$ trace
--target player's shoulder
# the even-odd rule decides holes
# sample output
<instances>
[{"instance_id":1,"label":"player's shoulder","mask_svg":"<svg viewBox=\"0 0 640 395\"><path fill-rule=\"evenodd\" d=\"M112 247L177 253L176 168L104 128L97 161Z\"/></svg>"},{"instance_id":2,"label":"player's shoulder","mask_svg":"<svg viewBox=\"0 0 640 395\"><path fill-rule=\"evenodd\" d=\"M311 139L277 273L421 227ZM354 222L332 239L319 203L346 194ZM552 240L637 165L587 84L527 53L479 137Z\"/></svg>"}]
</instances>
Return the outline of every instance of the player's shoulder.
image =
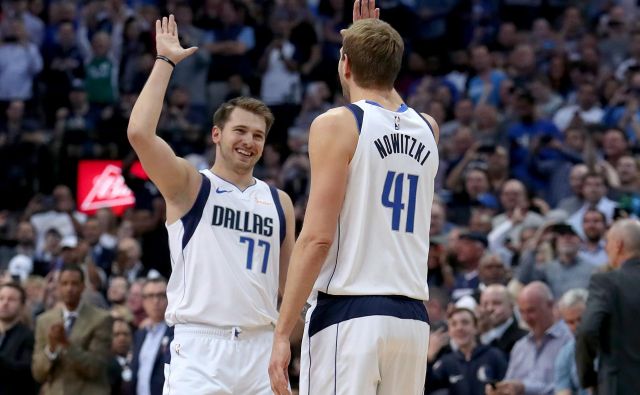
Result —
<instances>
[{"instance_id":1,"label":"player's shoulder","mask_svg":"<svg viewBox=\"0 0 640 395\"><path fill-rule=\"evenodd\" d=\"M348 108L344 106L339 107L331 108L317 117L312 124L321 125L342 125L345 120L353 118L353 113Z\"/></svg>"},{"instance_id":2,"label":"player's shoulder","mask_svg":"<svg viewBox=\"0 0 640 395\"><path fill-rule=\"evenodd\" d=\"M436 144L439 140L439 136L440 132L439 130L439 126L434 118L426 113L418 112L418 113L427 123L431 129L434 135L436 142Z\"/></svg>"}]
</instances>

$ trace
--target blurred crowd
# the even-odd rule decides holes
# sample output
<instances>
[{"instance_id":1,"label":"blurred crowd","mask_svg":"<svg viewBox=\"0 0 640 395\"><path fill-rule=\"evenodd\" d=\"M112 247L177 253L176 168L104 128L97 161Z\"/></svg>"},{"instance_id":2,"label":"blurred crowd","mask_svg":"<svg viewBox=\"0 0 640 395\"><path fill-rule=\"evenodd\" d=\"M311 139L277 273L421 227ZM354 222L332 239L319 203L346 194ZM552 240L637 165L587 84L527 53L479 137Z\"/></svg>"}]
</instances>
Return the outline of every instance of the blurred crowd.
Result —
<instances>
[{"instance_id":1,"label":"blurred crowd","mask_svg":"<svg viewBox=\"0 0 640 395\"><path fill-rule=\"evenodd\" d=\"M197 168L208 168L214 160L210 132L213 110L227 98L252 94L268 104L277 117L255 175L287 192L294 200L298 225L302 222L309 185L308 129L315 116L343 103L336 72L342 29L352 21L350 0L197 0L2 0L0 16L0 212L0 269L4 279L22 286L0 288L0 367L9 341L4 328L19 317L25 331L34 330L37 317L63 304L61 273L81 281L82 304L110 311L113 323L99 349L115 361L110 376L112 393L156 393L162 365L155 365L171 336L162 325L165 282L171 272L164 219L164 202L153 184L132 174L136 159L125 136L130 111L155 61L153 24L159 16L174 13L183 46L199 46L198 52L175 68L157 133ZM406 56L397 87L409 106L433 116L440 126L440 163L431 218L429 265L430 300L427 304L432 324L427 392L484 393L486 385L509 377L547 385L527 388L527 394L551 394L558 390L582 391L571 365L554 382L554 371L559 359L573 360L561 346L571 340L588 296L586 290L593 273L610 270L604 236L614 221L640 215L640 26L636 1L508 0L386 0L379 2L382 17L404 35ZM89 215L79 212L75 199L78 161L86 159L122 159L124 178L136 197L136 204L119 218L106 208ZM511 353L518 339L551 332L554 341L535 362L524 357L537 350L521 342L519 352ZM0 392L17 379L31 381L30 358L23 357L22 365L0 370ZM474 383L453 372L462 367L478 370ZM61 328L50 339L61 344L68 340ZM3 298L20 302L12 317ZM515 383L503 393L520 393Z\"/></svg>"}]
</instances>

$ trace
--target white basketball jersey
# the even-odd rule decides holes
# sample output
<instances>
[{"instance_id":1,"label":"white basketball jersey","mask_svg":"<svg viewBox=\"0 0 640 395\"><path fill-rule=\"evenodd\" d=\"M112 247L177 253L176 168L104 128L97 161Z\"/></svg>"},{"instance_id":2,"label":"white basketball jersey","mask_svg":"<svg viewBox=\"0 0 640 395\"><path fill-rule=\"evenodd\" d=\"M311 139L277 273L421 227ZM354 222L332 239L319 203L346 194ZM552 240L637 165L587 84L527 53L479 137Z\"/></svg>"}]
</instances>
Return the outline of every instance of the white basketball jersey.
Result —
<instances>
[{"instance_id":1,"label":"white basketball jersey","mask_svg":"<svg viewBox=\"0 0 640 395\"><path fill-rule=\"evenodd\" d=\"M232 184L218 177L208 170L202 172L202 185L194 206L183 218L167 226L172 264L172 274L167 286L168 305L165 316L170 325L185 323L209 325L219 327L257 327L272 324L277 320L277 301L279 282L279 264L280 244L286 230L284 215L276 189L259 180L243 192Z\"/></svg>"},{"instance_id":2,"label":"white basketball jersey","mask_svg":"<svg viewBox=\"0 0 640 395\"><path fill-rule=\"evenodd\" d=\"M334 240L313 290L335 295L401 295L420 300L428 300L427 265L431 208L434 194L434 182L439 162L436 142L430 125L419 113L403 104L397 112L386 110L374 102L361 101L346 106L354 113L360 132L358 143L349 167L346 194L340 214Z\"/></svg>"}]
</instances>

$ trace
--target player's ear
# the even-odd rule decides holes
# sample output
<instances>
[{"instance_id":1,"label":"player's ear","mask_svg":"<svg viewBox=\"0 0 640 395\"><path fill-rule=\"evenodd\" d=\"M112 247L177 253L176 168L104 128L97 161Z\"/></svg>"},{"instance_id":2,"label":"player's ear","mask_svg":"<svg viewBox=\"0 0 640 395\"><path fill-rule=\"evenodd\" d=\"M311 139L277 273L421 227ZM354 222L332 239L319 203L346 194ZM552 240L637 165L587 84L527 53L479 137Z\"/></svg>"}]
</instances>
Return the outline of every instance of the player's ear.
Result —
<instances>
[{"instance_id":1,"label":"player's ear","mask_svg":"<svg viewBox=\"0 0 640 395\"><path fill-rule=\"evenodd\" d=\"M215 144L219 143L219 142L221 138L221 132L222 132L220 128L214 125L212 128L211 135L212 135L212 139Z\"/></svg>"}]
</instances>

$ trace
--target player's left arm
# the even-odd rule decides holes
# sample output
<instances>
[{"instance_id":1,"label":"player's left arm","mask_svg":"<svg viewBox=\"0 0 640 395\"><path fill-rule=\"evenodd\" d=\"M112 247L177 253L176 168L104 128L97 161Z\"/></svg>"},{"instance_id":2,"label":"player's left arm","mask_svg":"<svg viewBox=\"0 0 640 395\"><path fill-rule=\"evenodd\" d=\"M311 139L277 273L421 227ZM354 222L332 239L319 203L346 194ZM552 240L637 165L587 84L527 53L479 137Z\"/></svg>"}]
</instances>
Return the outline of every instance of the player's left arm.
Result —
<instances>
[{"instance_id":1,"label":"player's left arm","mask_svg":"<svg viewBox=\"0 0 640 395\"><path fill-rule=\"evenodd\" d=\"M434 118L429 115L425 113L420 113L428 122L430 125L433 131L436 143L440 142L439 141L439 127L437 123Z\"/></svg>"},{"instance_id":2,"label":"player's left arm","mask_svg":"<svg viewBox=\"0 0 640 395\"><path fill-rule=\"evenodd\" d=\"M278 190L279 197L284 210L286 232L285 237L281 245L279 261L279 296L283 296L289 263L292 251L295 241L295 217L293 204L291 199L288 194L283 191Z\"/></svg>"},{"instance_id":3,"label":"player's left arm","mask_svg":"<svg viewBox=\"0 0 640 395\"><path fill-rule=\"evenodd\" d=\"M335 233L346 190L349 165L357 144L358 138L355 119L347 108L338 108L329 111L315 119L310 128L309 143L309 153L311 168L311 187L303 227L293 249L283 300L274 336L274 343L269 370L271 378L272 388L276 394L287 394L287 368L290 358L289 339L295 327L299 316L331 247Z\"/></svg>"}]
</instances>

